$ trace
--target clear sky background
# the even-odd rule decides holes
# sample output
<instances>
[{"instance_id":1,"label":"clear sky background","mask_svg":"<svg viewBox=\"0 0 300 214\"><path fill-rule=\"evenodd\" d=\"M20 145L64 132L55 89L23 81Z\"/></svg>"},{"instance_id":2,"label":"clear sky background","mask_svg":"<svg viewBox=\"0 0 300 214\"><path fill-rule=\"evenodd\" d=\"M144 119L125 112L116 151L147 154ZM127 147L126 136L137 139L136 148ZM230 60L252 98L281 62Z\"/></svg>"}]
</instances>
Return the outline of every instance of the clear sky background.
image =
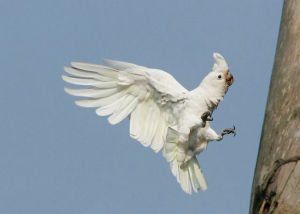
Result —
<instances>
[{"instance_id":1,"label":"clear sky background","mask_svg":"<svg viewBox=\"0 0 300 214\"><path fill-rule=\"evenodd\" d=\"M195 0L188 1L160 0L145 1L137 0L76 0L28 1L0 0L0 64L0 214L46 214L147 213L202 213L211 214L222 213L239 214L248 213L251 188L276 45L283 1L279 0L266 1L216 0L205 1ZM213 64L212 52L219 52L225 57L236 80L214 114L213 128L219 131L235 124L238 133L236 137L228 136L221 142L212 142L206 151L198 156L199 161L209 185L208 190L191 196L184 193L171 173L168 164L160 154L156 154L129 137L127 120L116 126L109 125L105 118L97 117L93 110L78 107L73 103L74 98L64 93L63 88L67 84L62 81L63 67L73 60L100 64L102 57L126 61L150 67L162 69L170 73L187 89L194 89L211 69Z\"/></svg>"}]
</instances>

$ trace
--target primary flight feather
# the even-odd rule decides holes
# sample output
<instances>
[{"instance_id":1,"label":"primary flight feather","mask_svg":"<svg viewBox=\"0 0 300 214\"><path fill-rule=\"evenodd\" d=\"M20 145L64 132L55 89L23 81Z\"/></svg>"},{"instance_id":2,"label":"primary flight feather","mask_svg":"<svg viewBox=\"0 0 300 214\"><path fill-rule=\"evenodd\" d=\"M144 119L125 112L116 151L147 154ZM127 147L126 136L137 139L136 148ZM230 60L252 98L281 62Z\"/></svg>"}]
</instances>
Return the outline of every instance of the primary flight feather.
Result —
<instances>
[{"instance_id":1,"label":"primary flight feather","mask_svg":"<svg viewBox=\"0 0 300 214\"><path fill-rule=\"evenodd\" d=\"M75 62L72 62L70 67L65 67L65 71L70 75L62 75L63 80L69 83L82 86L88 86L88 88L64 88L67 93L74 96L85 97L86 99L75 101L76 104L83 107L91 107L96 108L96 114L100 116L109 116L108 121L113 125L119 123L127 117L130 117L130 136L137 140L145 147L151 147L156 153L163 149L163 155L170 164L171 171L185 192L191 194L193 189L196 193L200 189L207 190L207 184L195 155L207 148L207 142L215 140L221 140L225 134L235 133L235 129L224 129L220 135L210 128L211 114L218 104L223 98L234 79L224 58L219 53L213 53L214 65L212 70L202 81L196 89L189 91L176 81L174 77L162 70L149 68L125 62L109 60L104 60L105 65L99 65Z\"/></svg>"}]
</instances>

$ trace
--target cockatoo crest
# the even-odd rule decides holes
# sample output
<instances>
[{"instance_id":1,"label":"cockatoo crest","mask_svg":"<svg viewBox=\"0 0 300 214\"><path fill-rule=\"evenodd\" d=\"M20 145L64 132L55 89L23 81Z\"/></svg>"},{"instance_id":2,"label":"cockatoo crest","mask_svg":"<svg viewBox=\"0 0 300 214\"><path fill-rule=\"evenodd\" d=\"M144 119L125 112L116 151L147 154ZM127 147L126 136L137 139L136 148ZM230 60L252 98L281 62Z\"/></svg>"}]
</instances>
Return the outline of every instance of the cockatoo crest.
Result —
<instances>
[{"instance_id":1,"label":"cockatoo crest","mask_svg":"<svg viewBox=\"0 0 300 214\"><path fill-rule=\"evenodd\" d=\"M228 71L228 66L225 60L222 55L218 53L214 53L213 55L214 59L213 71L218 72L224 72Z\"/></svg>"}]
</instances>

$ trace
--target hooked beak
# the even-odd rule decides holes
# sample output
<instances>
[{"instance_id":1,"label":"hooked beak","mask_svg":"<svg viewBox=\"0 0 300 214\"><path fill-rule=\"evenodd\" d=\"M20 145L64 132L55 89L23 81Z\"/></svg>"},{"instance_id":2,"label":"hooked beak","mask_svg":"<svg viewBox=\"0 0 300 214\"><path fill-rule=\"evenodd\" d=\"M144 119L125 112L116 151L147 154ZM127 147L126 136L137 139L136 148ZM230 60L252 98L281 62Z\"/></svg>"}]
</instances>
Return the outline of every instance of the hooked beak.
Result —
<instances>
[{"instance_id":1,"label":"hooked beak","mask_svg":"<svg viewBox=\"0 0 300 214\"><path fill-rule=\"evenodd\" d=\"M232 85L234 81L234 77L230 71L228 70L227 74L226 75L226 82L228 86L231 86Z\"/></svg>"}]
</instances>

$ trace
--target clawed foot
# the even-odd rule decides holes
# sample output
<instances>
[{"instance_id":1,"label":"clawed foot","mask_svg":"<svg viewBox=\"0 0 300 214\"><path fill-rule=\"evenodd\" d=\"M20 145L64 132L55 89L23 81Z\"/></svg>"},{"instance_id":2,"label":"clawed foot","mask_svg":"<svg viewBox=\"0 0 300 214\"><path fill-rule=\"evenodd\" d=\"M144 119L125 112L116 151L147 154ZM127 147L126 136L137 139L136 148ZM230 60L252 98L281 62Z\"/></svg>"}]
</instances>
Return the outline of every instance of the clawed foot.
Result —
<instances>
[{"instance_id":1,"label":"clawed foot","mask_svg":"<svg viewBox=\"0 0 300 214\"><path fill-rule=\"evenodd\" d=\"M212 121L213 119L211 116L211 112L209 111L207 111L203 113L201 117L202 120L205 121Z\"/></svg>"},{"instance_id":2,"label":"clawed foot","mask_svg":"<svg viewBox=\"0 0 300 214\"><path fill-rule=\"evenodd\" d=\"M232 127L234 128L228 128L223 130L220 135L223 137L224 135L229 134L234 134L235 137L236 135L235 126Z\"/></svg>"},{"instance_id":3,"label":"clawed foot","mask_svg":"<svg viewBox=\"0 0 300 214\"><path fill-rule=\"evenodd\" d=\"M211 112L209 111L207 111L203 113L201 117L201 118L203 122L202 128L203 127L205 127L206 123L206 121L213 121L213 118L211 116Z\"/></svg>"}]
</instances>

